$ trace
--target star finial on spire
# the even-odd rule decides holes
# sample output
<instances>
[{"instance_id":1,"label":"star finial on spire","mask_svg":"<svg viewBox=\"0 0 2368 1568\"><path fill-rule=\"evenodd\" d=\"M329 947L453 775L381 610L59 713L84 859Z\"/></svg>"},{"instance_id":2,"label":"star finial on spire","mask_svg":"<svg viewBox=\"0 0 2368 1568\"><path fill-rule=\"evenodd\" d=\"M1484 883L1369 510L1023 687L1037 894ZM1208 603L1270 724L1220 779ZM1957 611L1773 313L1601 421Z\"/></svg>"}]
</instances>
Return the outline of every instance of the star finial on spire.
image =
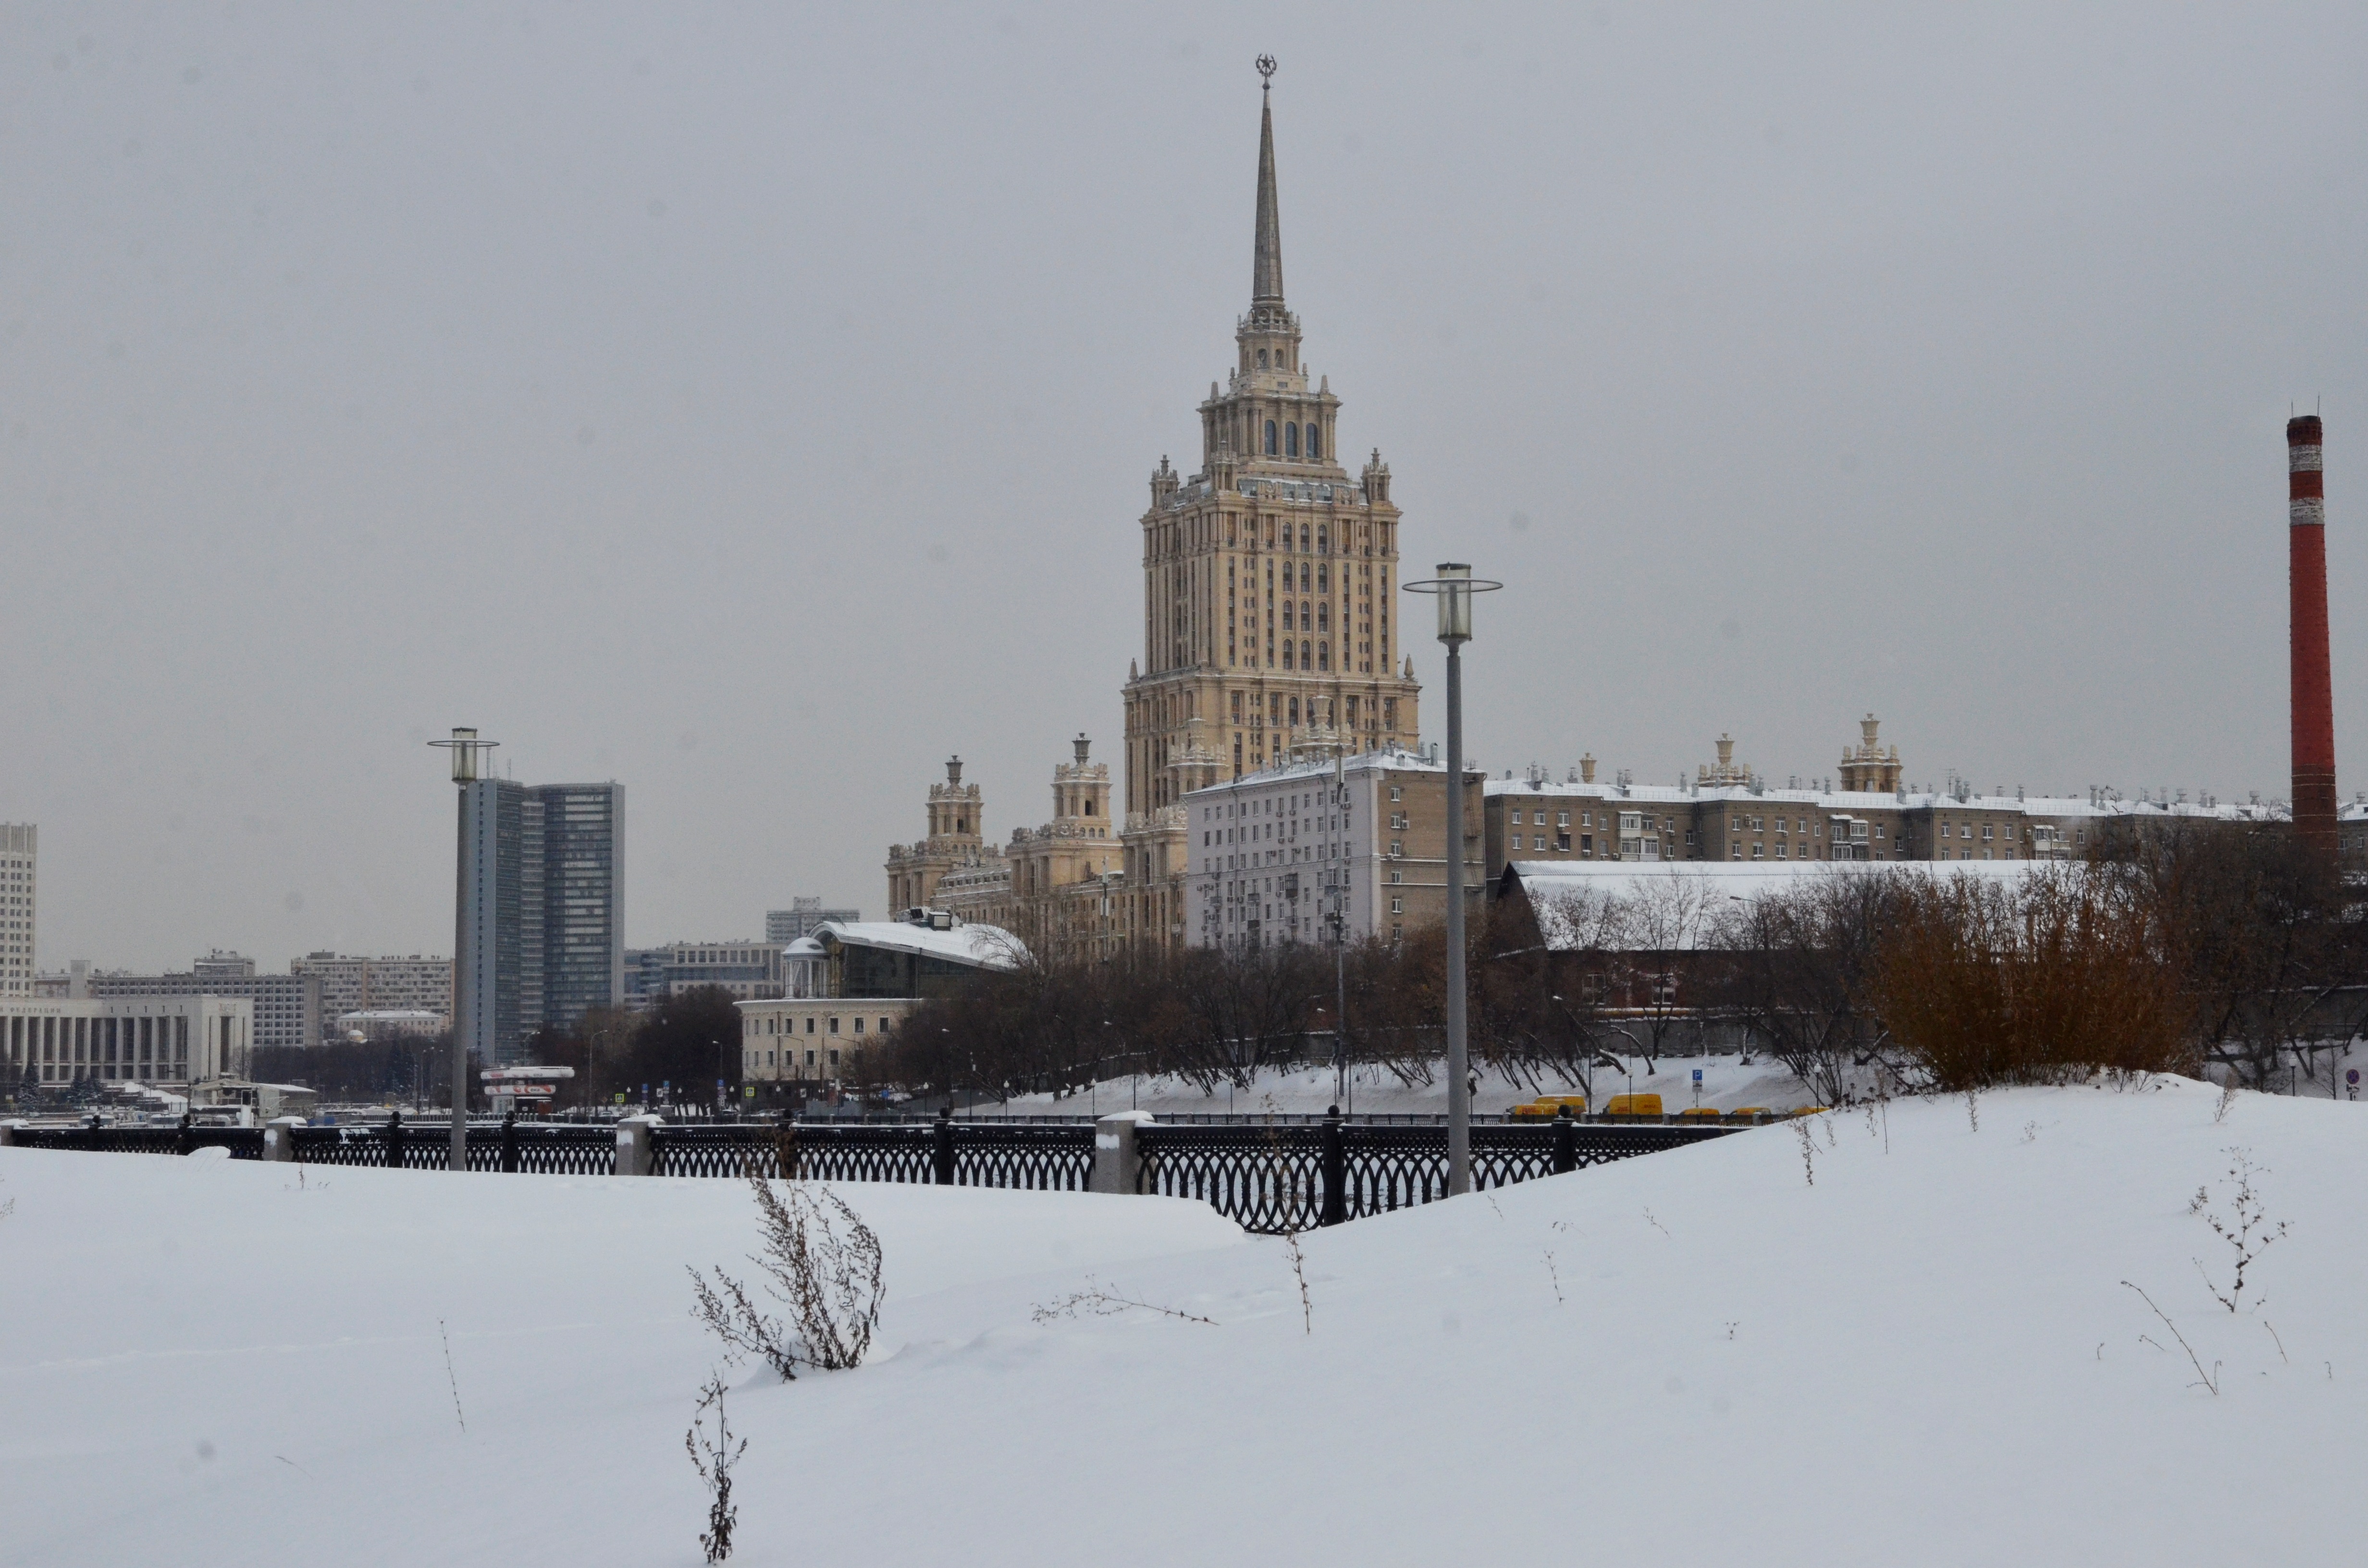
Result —
<instances>
[{"instance_id":1,"label":"star finial on spire","mask_svg":"<svg viewBox=\"0 0 2368 1568\"><path fill-rule=\"evenodd\" d=\"M1270 101L1270 85L1276 63L1272 56L1261 54L1256 62L1262 78L1262 103L1254 255L1253 317L1258 317L1262 307L1269 312L1281 313L1283 298Z\"/></svg>"}]
</instances>

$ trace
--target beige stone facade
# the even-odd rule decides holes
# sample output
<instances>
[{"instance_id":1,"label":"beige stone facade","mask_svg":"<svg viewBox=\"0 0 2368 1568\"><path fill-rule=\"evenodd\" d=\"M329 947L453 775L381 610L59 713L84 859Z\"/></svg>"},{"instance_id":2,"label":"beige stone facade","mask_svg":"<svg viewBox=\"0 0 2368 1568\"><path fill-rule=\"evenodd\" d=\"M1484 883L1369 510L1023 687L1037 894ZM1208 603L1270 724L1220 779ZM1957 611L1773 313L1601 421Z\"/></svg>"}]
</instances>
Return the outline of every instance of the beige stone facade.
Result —
<instances>
[{"instance_id":1,"label":"beige stone facade","mask_svg":"<svg viewBox=\"0 0 2368 1568\"><path fill-rule=\"evenodd\" d=\"M1000 870L1000 855L983 839L983 798L977 783L963 784L962 758L958 755L948 759L946 780L930 786L927 804L928 833L915 843L892 845L886 864L889 915L893 918L910 909L930 906L937 898L939 883L951 874Z\"/></svg>"},{"instance_id":2,"label":"beige stone facade","mask_svg":"<svg viewBox=\"0 0 2368 1568\"><path fill-rule=\"evenodd\" d=\"M1143 518L1144 645L1123 687L1124 799L1112 800L1106 765L1078 761L1055 770L1053 821L994 847L980 832L978 786L961 786L958 766L931 791L929 837L892 848L887 865L891 910L929 905L1014 931L1040 955L1108 954L1131 942L1180 947L1192 937L1188 881L1195 867L1183 801L1187 793L1282 766L1313 747L1363 754L1417 744L1419 688L1398 639L1400 516L1390 496L1390 471L1375 449L1353 477L1338 459L1338 397L1304 364L1300 323L1284 303L1270 108L1261 115L1251 309L1236 324L1235 363L1200 405L1201 465L1188 476L1161 458Z\"/></svg>"},{"instance_id":3,"label":"beige stone facade","mask_svg":"<svg viewBox=\"0 0 2368 1568\"><path fill-rule=\"evenodd\" d=\"M1262 113L1251 309L1237 324L1235 365L1201 404L1201 470L1182 476L1164 458L1151 479L1151 505L1141 520L1144 585L1144 656L1132 666L1125 691L1127 938L1172 946L1187 941L1192 917L1182 889L1193 864L1179 802L1188 792L1281 765L1311 740L1361 753L1417 743L1418 687L1398 642L1400 515L1390 498L1390 471L1375 450L1353 478L1339 460L1337 395L1304 364L1299 320L1285 305L1270 107Z\"/></svg>"},{"instance_id":4,"label":"beige stone facade","mask_svg":"<svg viewBox=\"0 0 2368 1568\"><path fill-rule=\"evenodd\" d=\"M856 999L824 997L767 999L738 1004L743 1025L744 1079L751 1083L832 1085L850 1074L857 1054L886 1045L902 1021L921 1002L912 998Z\"/></svg>"}]
</instances>

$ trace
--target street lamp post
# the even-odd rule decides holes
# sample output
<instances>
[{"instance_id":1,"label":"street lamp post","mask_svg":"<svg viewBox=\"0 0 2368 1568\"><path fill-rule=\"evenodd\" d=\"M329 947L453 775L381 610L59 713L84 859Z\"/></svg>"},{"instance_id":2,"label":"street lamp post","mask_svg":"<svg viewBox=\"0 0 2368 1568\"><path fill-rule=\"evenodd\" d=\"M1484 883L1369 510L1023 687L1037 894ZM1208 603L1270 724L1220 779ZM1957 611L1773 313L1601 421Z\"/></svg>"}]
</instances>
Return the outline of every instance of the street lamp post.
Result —
<instances>
[{"instance_id":1,"label":"street lamp post","mask_svg":"<svg viewBox=\"0 0 2368 1568\"><path fill-rule=\"evenodd\" d=\"M1440 563L1435 580L1402 585L1407 590L1437 596L1439 640L1446 645L1447 724L1446 793L1446 1017L1449 1085L1448 1138L1449 1153L1448 1196L1458 1196L1471 1191L1470 1131L1470 1085L1466 1028L1465 913L1463 899L1462 688L1460 649L1473 635L1472 604L1474 594L1501 588L1502 583L1473 578L1468 563Z\"/></svg>"},{"instance_id":2,"label":"street lamp post","mask_svg":"<svg viewBox=\"0 0 2368 1568\"><path fill-rule=\"evenodd\" d=\"M458 852L456 865L456 937L454 950L450 1081L451 1097L450 1169L466 1171L468 1031L478 1006L477 983L468 945L472 847L478 832L478 791L471 787L480 780L480 754L495 748L499 743L480 740L476 729L455 727L450 740L427 743L451 753L451 779L459 789Z\"/></svg>"}]
</instances>

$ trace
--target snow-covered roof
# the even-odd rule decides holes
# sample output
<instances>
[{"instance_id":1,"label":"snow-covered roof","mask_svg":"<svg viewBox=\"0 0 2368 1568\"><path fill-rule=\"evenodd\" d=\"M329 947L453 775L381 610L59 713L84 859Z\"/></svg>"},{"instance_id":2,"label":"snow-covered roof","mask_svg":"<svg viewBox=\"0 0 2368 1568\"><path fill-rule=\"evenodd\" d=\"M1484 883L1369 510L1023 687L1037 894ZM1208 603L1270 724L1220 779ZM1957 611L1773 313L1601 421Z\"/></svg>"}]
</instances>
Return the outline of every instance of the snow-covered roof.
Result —
<instances>
[{"instance_id":1,"label":"snow-covered roof","mask_svg":"<svg viewBox=\"0 0 2368 1568\"><path fill-rule=\"evenodd\" d=\"M1631 918L1623 922L1611 946L1688 951L1707 936L1712 923L1735 904L1801 888L1812 879L1888 874L2007 881L2031 876L2046 862L2011 861L1600 862L1580 863L1515 861L1503 873L1528 895L1546 948L1564 949L1598 942L1602 934L1578 930L1586 915L1610 903L1630 906Z\"/></svg>"},{"instance_id":2,"label":"snow-covered roof","mask_svg":"<svg viewBox=\"0 0 2368 1568\"><path fill-rule=\"evenodd\" d=\"M810 935L798 937L785 946L782 950L784 958L792 960L810 960L823 958L825 952L821 944Z\"/></svg>"},{"instance_id":3,"label":"snow-covered roof","mask_svg":"<svg viewBox=\"0 0 2368 1568\"><path fill-rule=\"evenodd\" d=\"M2290 820L2289 805L2282 800L2249 801L2127 799L2106 792L2091 797L1969 793L1962 796L1946 790L1860 791L1776 788L1766 785L1664 785L1498 777L1484 781L1484 794L1489 797L1583 800L1615 805L1622 803L1684 805L1726 801L1803 805L1833 812L1953 810L2019 812L2032 817L2101 819L2114 817L2277 822ZM2340 809L2344 821L2368 818L2368 801L2356 801Z\"/></svg>"},{"instance_id":4,"label":"snow-covered roof","mask_svg":"<svg viewBox=\"0 0 2368 1568\"><path fill-rule=\"evenodd\" d=\"M1030 956L1023 943L1010 932L991 925L959 923L945 930L906 922L848 922L826 921L814 934L818 946L826 946L825 937L849 945L923 955L973 967L1010 969L1027 961Z\"/></svg>"},{"instance_id":5,"label":"snow-covered roof","mask_svg":"<svg viewBox=\"0 0 2368 1568\"><path fill-rule=\"evenodd\" d=\"M1311 757L1268 767L1189 793L1185 799L1331 777L1336 765L1329 757ZM1348 773L1383 768L1394 772L1445 773L1445 762L1420 752L1391 748L1349 755L1339 765ZM1468 758L1465 765L1467 775L1477 768Z\"/></svg>"}]
</instances>

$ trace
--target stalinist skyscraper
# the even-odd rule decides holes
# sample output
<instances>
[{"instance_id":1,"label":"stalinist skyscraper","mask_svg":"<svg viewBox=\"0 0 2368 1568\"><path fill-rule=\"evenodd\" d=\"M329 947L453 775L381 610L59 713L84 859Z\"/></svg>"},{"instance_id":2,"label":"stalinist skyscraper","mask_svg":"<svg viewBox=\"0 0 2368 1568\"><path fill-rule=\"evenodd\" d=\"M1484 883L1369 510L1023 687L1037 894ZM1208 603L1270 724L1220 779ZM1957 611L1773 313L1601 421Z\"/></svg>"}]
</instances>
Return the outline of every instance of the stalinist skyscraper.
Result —
<instances>
[{"instance_id":1,"label":"stalinist skyscraper","mask_svg":"<svg viewBox=\"0 0 2368 1568\"><path fill-rule=\"evenodd\" d=\"M1312 383L1302 357L1300 323L1285 303L1269 87L1262 96L1251 305L1236 327L1236 363L1201 405L1201 472L1180 476L1164 457L1151 478L1151 505L1143 517L1145 647L1124 688L1128 936L1135 941L1181 945L1186 921L1181 881L1190 856L1181 794L1285 760L1295 748L1339 745L1355 752L1417 739L1417 686L1395 636L1399 515L1390 499L1390 473L1376 449L1353 480L1338 460L1338 400L1324 378Z\"/></svg>"}]
</instances>

